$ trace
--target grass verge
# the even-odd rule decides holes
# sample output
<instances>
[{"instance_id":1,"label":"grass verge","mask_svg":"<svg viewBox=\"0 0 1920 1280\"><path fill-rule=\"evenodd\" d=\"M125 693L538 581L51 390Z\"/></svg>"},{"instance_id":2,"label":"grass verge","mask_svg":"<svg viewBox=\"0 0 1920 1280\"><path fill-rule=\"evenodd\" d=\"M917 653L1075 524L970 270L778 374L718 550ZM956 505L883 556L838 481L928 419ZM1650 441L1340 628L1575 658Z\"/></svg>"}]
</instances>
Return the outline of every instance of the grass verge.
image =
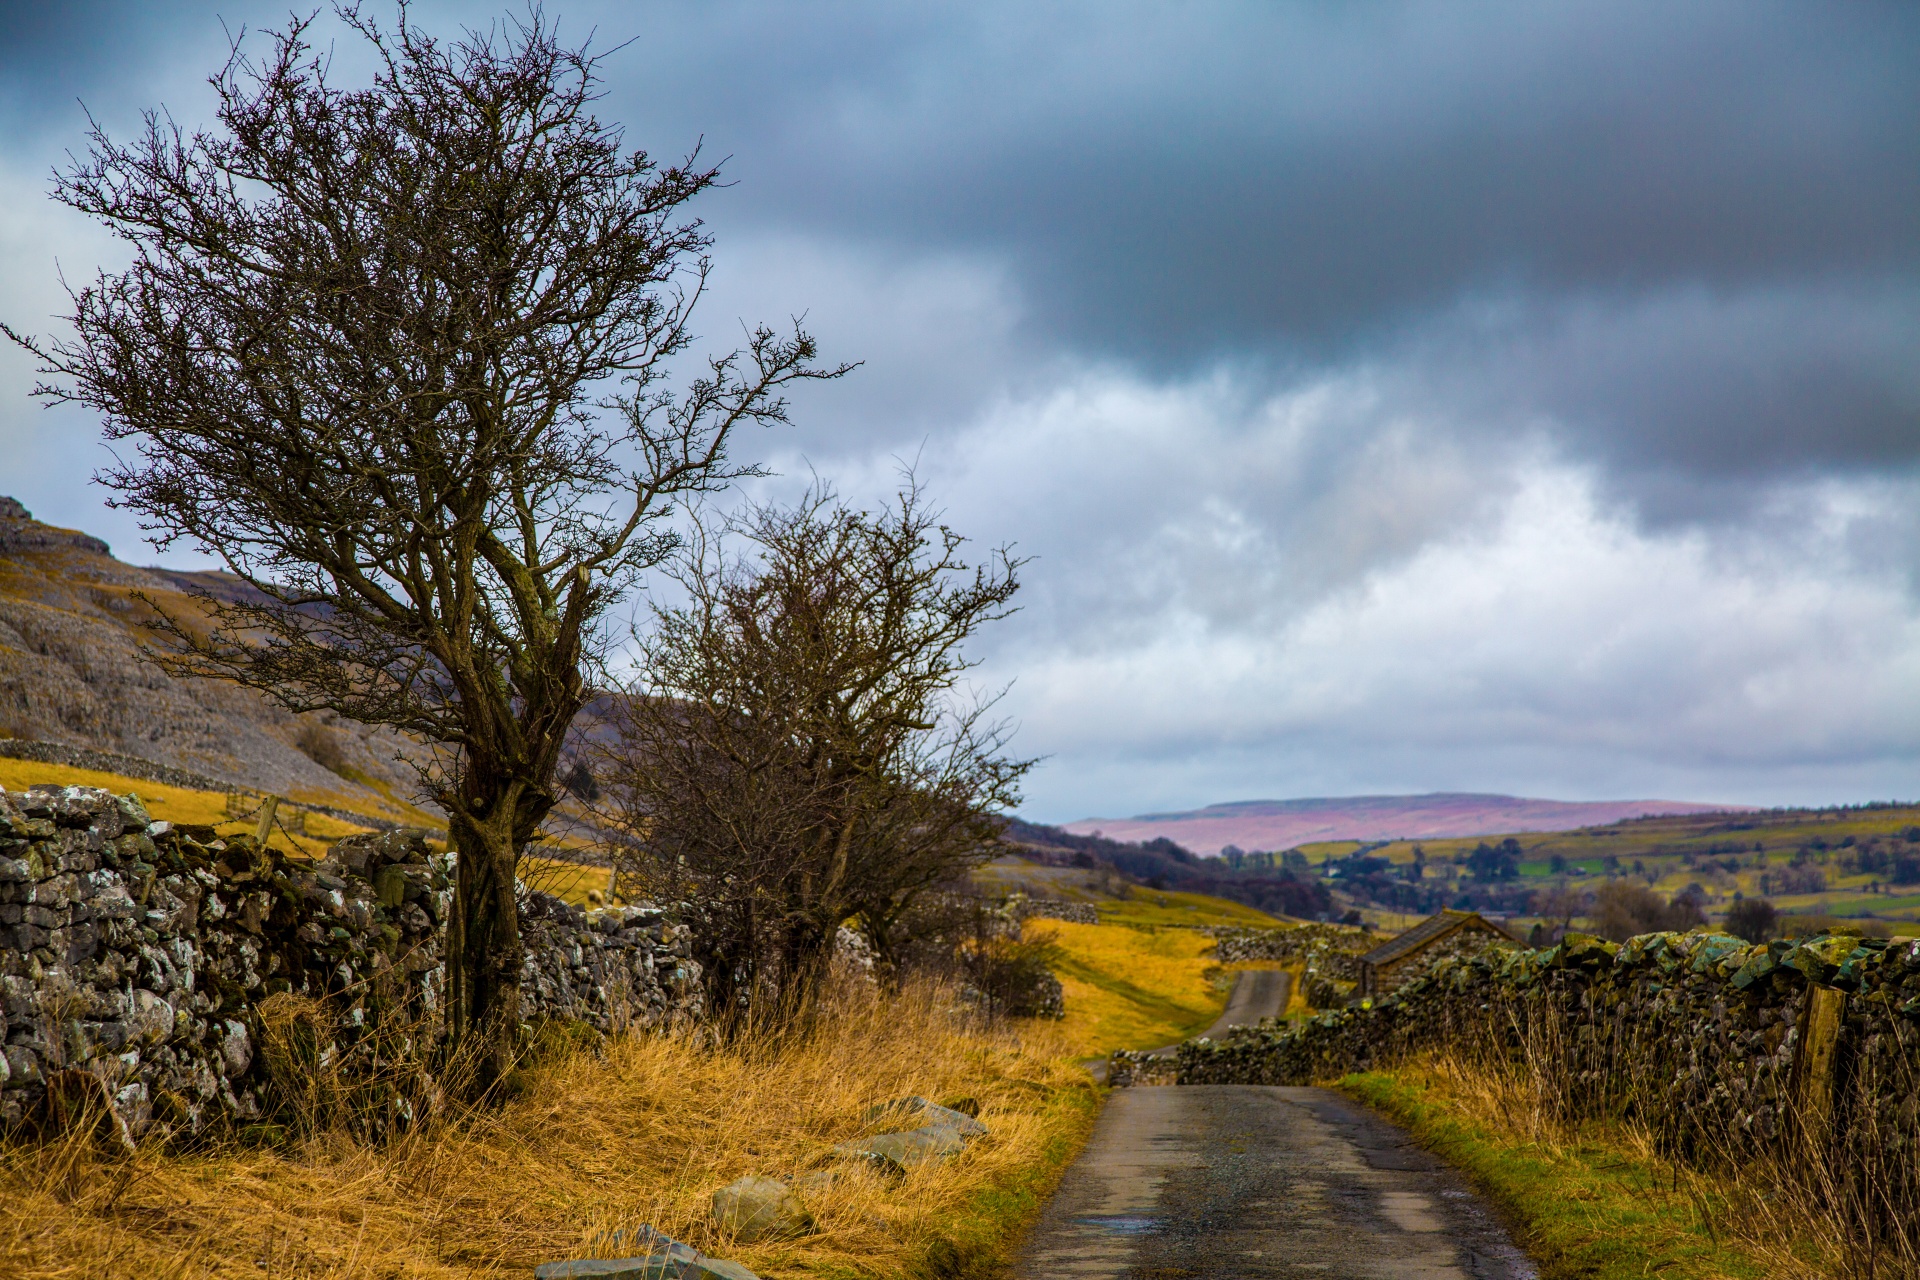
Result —
<instances>
[{"instance_id":1,"label":"grass verge","mask_svg":"<svg viewBox=\"0 0 1920 1280\"><path fill-rule=\"evenodd\" d=\"M525 1276L542 1260L610 1255L604 1236L646 1224L777 1277L990 1276L1003 1266L1019 1233L1091 1130L1098 1096L1049 1027L979 1025L937 988L890 997L845 993L814 1035L712 1047L693 1035L631 1036L530 1070L526 1092L509 1104L376 1149L327 1133L291 1150L229 1150L180 1156L151 1150L114 1162L71 1146L0 1146L0 1274L25 1280L249 1276L389 1280ZM845 1165L838 1180L806 1197L821 1230L800 1240L747 1246L719 1233L707 1216L711 1191L746 1174L789 1175L827 1166L830 1145L874 1130L864 1116L873 1104L908 1094L975 1099L992 1134L946 1164L921 1168L898 1182Z\"/></svg>"},{"instance_id":2,"label":"grass verge","mask_svg":"<svg viewBox=\"0 0 1920 1280\"><path fill-rule=\"evenodd\" d=\"M1508 1217L1520 1242L1541 1265L1543 1280L1640 1280L1652 1276L1682 1280L1771 1280L1820 1274L1787 1238L1752 1240L1752 1215L1718 1182L1659 1158L1644 1135L1614 1124L1591 1121L1569 1129L1546 1120L1521 1082L1496 1079L1443 1059L1422 1059L1390 1071L1349 1075L1338 1082L1340 1090L1384 1113L1410 1131L1418 1141L1464 1171Z\"/></svg>"}]
</instances>

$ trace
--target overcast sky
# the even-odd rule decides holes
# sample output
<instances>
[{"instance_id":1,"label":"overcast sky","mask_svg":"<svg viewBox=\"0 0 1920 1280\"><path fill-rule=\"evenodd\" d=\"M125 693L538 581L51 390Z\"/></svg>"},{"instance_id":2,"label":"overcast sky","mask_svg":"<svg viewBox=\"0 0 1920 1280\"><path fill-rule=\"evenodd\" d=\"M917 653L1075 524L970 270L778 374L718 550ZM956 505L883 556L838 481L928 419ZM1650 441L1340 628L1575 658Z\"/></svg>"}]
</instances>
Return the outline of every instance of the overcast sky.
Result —
<instances>
[{"instance_id":1,"label":"overcast sky","mask_svg":"<svg viewBox=\"0 0 1920 1280\"><path fill-rule=\"evenodd\" d=\"M1037 768L1025 812L1043 821L1130 814L1241 798L1472 789L1566 798L1645 796L1764 804L1920 797L1920 6L1844 3L1182 4L594 4L549 0L563 30L613 46L605 111L637 146L675 157L701 138L735 185L703 198L718 268L701 329L730 347L742 323L803 313L830 357L865 361L859 373L796 399L796 428L755 442L788 478L814 468L862 500L882 496L908 457L962 532L1030 554L1024 611L978 649ZM114 260L105 237L45 200L48 170L84 130L81 102L122 135L153 105L201 123L229 29L279 25L284 8L242 3L0 5L0 319L49 332L60 284ZM95 422L33 406L29 364L0 352L0 488L51 520L102 533L125 559L158 559L87 478L103 461ZM436 3L415 13L436 30L491 21L500 8Z\"/></svg>"}]
</instances>

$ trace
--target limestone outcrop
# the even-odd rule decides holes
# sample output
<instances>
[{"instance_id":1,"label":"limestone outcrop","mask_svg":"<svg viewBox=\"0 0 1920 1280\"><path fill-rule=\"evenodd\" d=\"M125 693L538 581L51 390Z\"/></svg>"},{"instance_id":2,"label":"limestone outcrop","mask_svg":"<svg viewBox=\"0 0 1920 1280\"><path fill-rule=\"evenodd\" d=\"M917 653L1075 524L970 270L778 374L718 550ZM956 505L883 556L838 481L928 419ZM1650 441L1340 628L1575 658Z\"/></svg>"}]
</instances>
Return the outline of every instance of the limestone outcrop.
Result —
<instances>
[{"instance_id":1,"label":"limestone outcrop","mask_svg":"<svg viewBox=\"0 0 1920 1280\"><path fill-rule=\"evenodd\" d=\"M143 568L116 560L99 538L37 522L17 501L0 496L0 735L137 758L157 767L277 794L334 794L374 813L387 809L381 793L321 764L300 748L303 731L324 736L350 771L404 792L412 780L411 771L394 756L415 754L397 734L323 716L296 717L257 692L220 682L171 676L143 655L156 607L190 618L199 608L190 594L201 590L223 599L244 598L251 590L228 574Z\"/></svg>"}]
</instances>

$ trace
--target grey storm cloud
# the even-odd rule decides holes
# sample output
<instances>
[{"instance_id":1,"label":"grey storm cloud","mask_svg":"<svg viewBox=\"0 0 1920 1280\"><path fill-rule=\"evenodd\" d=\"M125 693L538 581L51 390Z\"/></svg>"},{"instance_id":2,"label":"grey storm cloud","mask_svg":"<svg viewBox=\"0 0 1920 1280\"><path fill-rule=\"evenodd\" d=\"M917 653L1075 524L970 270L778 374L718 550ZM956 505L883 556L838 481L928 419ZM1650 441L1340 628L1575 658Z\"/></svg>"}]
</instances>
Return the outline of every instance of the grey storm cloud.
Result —
<instances>
[{"instance_id":1,"label":"grey storm cloud","mask_svg":"<svg viewBox=\"0 0 1920 1280\"><path fill-rule=\"evenodd\" d=\"M683 138L701 129L747 179L729 217L832 235L985 255L1009 261L1027 296L1026 326L1036 339L1173 373L1231 354L1280 370L1423 346L1484 377L1463 402L1557 417L1582 446L1613 463L1712 474L1912 462L1920 441L1920 14L1912 6L1711 5L975 6L903 19L893 7L793 11L730 7L671 23L614 93ZM1516 334L1476 318L1505 308L1526 328Z\"/></svg>"}]
</instances>

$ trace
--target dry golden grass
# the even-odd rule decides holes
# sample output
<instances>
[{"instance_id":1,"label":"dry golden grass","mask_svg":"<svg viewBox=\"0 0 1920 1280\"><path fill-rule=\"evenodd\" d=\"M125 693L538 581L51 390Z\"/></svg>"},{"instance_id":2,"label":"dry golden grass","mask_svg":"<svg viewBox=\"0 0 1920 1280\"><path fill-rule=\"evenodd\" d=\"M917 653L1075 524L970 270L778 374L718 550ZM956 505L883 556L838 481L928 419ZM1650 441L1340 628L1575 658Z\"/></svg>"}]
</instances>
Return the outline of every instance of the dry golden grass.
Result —
<instances>
[{"instance_id":1,"label":"dry golden grass","mask_svg":"<svg viewBox=\"0 0 1920 1280\"><path fill-rule=\"evenodd\" d=\"M579 1051L530 1072L527 1092L502 1108L378 1150L325 1134L296 1150L174 1155L148 1150L118 1163L69 1145L0 1147L0 1275L26 1280L150 1277L436 1278L527 1275L538 1261L619 1254L602 1235L646 1223L767 1276L988 1275L1003 1263L1015 1227L1034 1211L1091 1126L1097 1094L1047 1027L985 1028L955 1010L948 992L921 988L893 998L843 993L812 1036L708 1048L691 1035L640 1036L609 1043L601 1056ZM830 1144L874 1131L862 1118L871 1105L907 1094L975 1098L992 1135L947 1164L914 1172L898 1183L860 1170L807 1199L822 1229L810 1238L748 1247L718 1234L707 1219L710 1192L745 1174L787 1175L823 1166Z\"/></svg>"},{"instance_id":2,"label":"dry golden grass","mask_svg":"<svg viewBox=\"0 0 1920 1280\"><path fill-rule=\"evenodd\" d=\"M1286 1019L1302 1018L1311 1015L1314 1010L1304 994L1305 961L1290 961L1271 966L1290 973L1291 979L1287 1004L1281 1015Z\"/></svg>"},{"instance_id":3,"label":"dry golden grass","mask_svg":"<svg viewBox=\"0 0 1920 1280\"><path fill-rule=\"evenodd\" d=\"M1241 903L1204 894L1178 891L1159 891L1136 887L1125 899L1108 899L1095 903L1102 923L1162 927L1231 926L1235 927L1272 928L1287 924L1285 920Z\"/></svg>"},{"instance_id":4,"label":"dry golden grass","mask_svg":"<svg viewBox=\"0 0 1920 1280\"><path fill-rule=\"evenodd\" d=\"M1212 956L1213 938L1188 928L1153 929L1111 924L1090 925L1046 919L1027 921L1027 934L1052 934L1063 955L1055 967L1067 1000L1061 1032L1080 1056L1104 1055L1114 1049L1151 1049L1182 1040L1208 1027L1225 1007L1228 985L1215 979L1222 972Z\"/></svg>"},{"instance_id":5,"label":"dry golden grass","mask_svg":"<svg viewBox=\"0 0 1920 1280\"><path fill-rule=\"evenodd\" d=\"M615 901L611 894L613 876L610 868L529 855L521 861L519 873L521 879L531 888L553 895L577 906L603 905ZM601 894L600 904L595 904L588 896L591 891Z\"/></svg>"},{"instance_id":6,"label":"dry golden grass","mask_svg":"<svg viewBox=\"0 0 1920 1280\"><path fill-rule=\"evenodd\" d=\"M221 792L190 790L89 769L0 757L0 787L18 792L40 784L100 787L121 795L131 791L140 795L149 812L157 819L181 823L209 824L225 821L225 794Z\"/></svg>"}]
</instances>

